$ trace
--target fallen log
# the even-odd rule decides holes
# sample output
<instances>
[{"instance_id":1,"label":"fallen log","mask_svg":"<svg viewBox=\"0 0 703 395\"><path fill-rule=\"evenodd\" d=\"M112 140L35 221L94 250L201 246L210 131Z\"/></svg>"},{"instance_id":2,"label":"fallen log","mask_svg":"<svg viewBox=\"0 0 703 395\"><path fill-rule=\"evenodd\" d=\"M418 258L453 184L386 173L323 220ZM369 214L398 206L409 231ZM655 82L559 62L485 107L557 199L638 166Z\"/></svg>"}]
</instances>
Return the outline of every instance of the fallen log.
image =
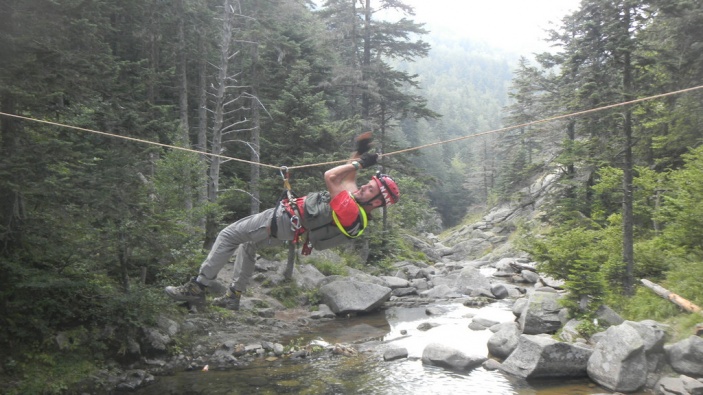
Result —
<instances>
[{"instance_id":1,"label":"fallen log","mask_svg":"<svg viewBox=\"0 0 703 395\"><path fill-rule=\"evenodd\" d=\"M509 265L515 270L519 272L523 270L526 270L531 271L537 273L537 269L531 266L520 264L513 262L512 261Z\"/></svg>"},{"instance_id":2,"label":"fallen log","mask_svg":"<svg viewBox=\"0 0 703 395\"><path fill-rule=\"evenodd\" d=\"M646 287L650 289L658 295L663 298L668 300L687 311L693 313L697 313L703 315L703 312L701 308L690 301L668 290L657 284L645 279L640 279L641 283Z\"/></svg>"}]
</instances>

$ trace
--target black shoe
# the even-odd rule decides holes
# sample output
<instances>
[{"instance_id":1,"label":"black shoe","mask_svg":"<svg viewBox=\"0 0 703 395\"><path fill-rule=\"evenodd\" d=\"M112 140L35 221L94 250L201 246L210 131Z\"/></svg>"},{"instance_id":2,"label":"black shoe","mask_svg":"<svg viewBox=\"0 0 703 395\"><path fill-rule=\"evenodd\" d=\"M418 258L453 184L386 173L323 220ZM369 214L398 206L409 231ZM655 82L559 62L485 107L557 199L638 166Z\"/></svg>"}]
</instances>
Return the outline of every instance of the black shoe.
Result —
<instances>
[{"instance_id":1,"label":"black shoe","mask_svg":"<svg viewBox=\"0 0 703 395\"><path fill-rule=\"evenodd\" d=\"M241 291L237 291L230 287L223 296L219 297L213 299L212 304L216 306L236 311L240 309Z\"/></svg>"},{"instance_id":2,"label":"black shoe","mask_svg":"<svg viewBox=\"0 0 703 395\"><path fill-rule=\"evenodd\" d=\"M199 283L193 278L188 282L180 286L167 286L165 289L166 294L173 299L177 301L198 302L205 302L205 286Z\"/></svg>"}]
</instances>

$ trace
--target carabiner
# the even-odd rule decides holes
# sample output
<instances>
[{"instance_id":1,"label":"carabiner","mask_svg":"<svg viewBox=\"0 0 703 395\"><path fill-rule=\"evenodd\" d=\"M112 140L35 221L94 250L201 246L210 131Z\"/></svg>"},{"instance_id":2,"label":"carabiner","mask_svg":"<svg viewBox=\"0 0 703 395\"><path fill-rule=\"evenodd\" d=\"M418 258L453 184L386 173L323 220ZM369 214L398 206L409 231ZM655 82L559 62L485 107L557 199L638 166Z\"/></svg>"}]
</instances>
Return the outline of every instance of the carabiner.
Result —
<instances>
[{"instance_id":1,"label":"carabiner","mask_svg":"<svg viewBox=\"0 0 703 395\"><path fill-rule=\"evenodd\" d=\"M302 227L299 217L296 215L292 215L290 220L291 224L293 230L298 230Z\"/></svg>"}]
</instances>

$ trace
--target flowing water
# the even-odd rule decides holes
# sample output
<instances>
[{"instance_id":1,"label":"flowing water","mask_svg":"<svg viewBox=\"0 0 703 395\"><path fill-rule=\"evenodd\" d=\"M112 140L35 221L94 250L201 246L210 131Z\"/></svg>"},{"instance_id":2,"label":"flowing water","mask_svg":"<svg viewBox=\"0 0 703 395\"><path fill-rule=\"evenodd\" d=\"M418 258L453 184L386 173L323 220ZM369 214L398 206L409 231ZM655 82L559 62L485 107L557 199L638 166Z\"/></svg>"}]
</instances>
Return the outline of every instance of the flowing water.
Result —
<instances>
[{"instance_id":1,"label":"flowing water","mask_svg":"<svg viewBox=\"0 0 703 395\"><path fill-rule=\"evenodd\" d=\"M157 377L156 383L137 392L142 395L189 394L379 394L387 395L414 394L579 395L612 393L585 380L528 381L479 367L468 372L460 372L423 365L420 359L425 345L435 342L447 344L468 354L487 355L486 341L493 334L489 330L475 331L468 328L471 316L481 317L500 322L514 321L514 317L507 303L498 302L482 308L470 308L456 302L435 306L444 310L442 314L430 316L425 314L426 307L394 307L378 313L345 319L336 319L316 329L316 333L306 335L306 339L320 338L329 343L354 344L360 351L355 357L313 357L302 360L281 359L270 362L262 359L245 367L225 371L187 372L165 377ZM402 347L408 350L409 358L388 362L383 361L383 351L392 347ZM419 330L418 326L424 323L437 325L428 330Z\"/></svg>"}]
</instances>

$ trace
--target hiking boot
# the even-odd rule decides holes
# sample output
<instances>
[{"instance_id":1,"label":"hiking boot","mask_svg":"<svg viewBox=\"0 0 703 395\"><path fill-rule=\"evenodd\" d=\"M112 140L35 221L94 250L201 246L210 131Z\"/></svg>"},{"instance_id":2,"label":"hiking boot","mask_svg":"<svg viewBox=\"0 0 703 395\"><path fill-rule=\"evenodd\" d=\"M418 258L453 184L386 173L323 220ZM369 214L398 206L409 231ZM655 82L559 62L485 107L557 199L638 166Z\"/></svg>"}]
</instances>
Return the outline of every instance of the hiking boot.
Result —
<instances>
[{"instance_id":1,"label":"hiking boot","mask_svg":"<svg viewBox=\"0 0 703 395\"><path fill-rule=\"evenodd\" d=\"M242 292L235 290L232 288L228 288L225 295L213 299L212 304L216 306L236 311L239 310L241 297Z\"/></svg>"},{"instance_id":2,"label":"hiking boot","mask_svg":"<svg viewBox=\"0 0 703 395\"><path fill-rule=\"evenodd\" d=\"M167 286L165 289L166 294L173 299L177 301L198 302L204 302L205 298L205 286L197 282L195 277L188 282L180 286Z\"/></svg>"}]
</instances>

